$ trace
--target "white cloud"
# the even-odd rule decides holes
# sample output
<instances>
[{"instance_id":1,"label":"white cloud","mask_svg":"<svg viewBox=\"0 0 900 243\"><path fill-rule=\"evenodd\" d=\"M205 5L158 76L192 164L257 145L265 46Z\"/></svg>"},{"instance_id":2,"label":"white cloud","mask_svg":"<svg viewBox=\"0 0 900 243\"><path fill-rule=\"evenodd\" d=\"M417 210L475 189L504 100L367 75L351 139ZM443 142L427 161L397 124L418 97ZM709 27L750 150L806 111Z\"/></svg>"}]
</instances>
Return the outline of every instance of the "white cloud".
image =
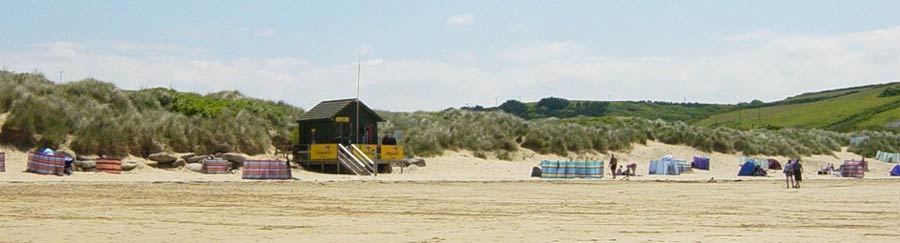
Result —
<instances>
[{"instance_id":1,"label":"white cloud","mask_svg":"<svg viewBox=\"0 0 900 243\"><path fill-rule=\"evenodd\" d=\"M737 103L756 99L773 100L808 91L892 81L896 81L900 72L900 26L894 28L833 35L810 35L775 33L751 40L739 39L721 42L720 53L677 56L608 56L595 53L585 44L573 41L535 42L513 45L509 49L486 53L446 53L439 57L409 60L366 58L362 70L362 98L378 109L401 110L440 109L468 104L492 105L496 96L500 101L521 96L530 100L548 96L603 100L610 94L618 99L680 101L685 97L690 101ZM113 82L123 88L134 89L141 87L168 86L187 91L206 92L235 89L255 97L282 100L308 108L320 100L355 96L356 63L328 64L291 56L284 57L217 59L191 55L165 54L168 49L193 48L150 44L140 50L154 50L153 55L130 51L116 51L114 46L67 42L53 42L14 53L0 53L0 63L14 70L26 72L38 69L51 74L63 69L67 80L92 77Z\"/></svg>"},{"instance_id":2,"label":"white cloud","mask_svg":"<svg viewBox=\"0 0 900 243\"><path fill-rule=\"evenodd\" d=\"M450 15L450 16L446 18L445 22L447 25L456 26L470 25L474 23L475 19L474 15L470 13L461 13L463 14L458 14Z\"/></svg>"}]
</instances>

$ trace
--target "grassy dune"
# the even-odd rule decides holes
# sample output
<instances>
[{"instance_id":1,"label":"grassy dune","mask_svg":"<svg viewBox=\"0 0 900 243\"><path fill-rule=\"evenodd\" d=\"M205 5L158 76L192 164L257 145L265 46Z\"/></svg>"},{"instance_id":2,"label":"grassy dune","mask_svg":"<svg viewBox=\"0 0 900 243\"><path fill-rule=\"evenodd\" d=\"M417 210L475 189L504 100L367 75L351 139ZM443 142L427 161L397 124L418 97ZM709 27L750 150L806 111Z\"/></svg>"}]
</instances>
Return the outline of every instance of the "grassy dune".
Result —
<instances>
[{"instance_id":1,"label":"grassy dune","mask_svg":"<svg viewBox=\"0 0 900 243\"><path fill-rule=\"evenodd\" d=\"M715 128L691 125L683 122L674 122L627 117L574 118L562 119L553 118L526 120L506 113L495 111L473 111L452 109L440 112L395 113L383 112L388 122L382 131L404 130L407 152L411 155L428 156L440 154L444 151L461 149L475 151L477 155L486 156L486 152L491 152L501 159L507 158L509 153L523 147L538 152L563 155L582 152L600 152L629 149L634 144L654 140L669 144L690 146L703 151L713 151L725 153L742 153L750 155L769 155L792 156L822 154L829 155L845 146L849 146L849 138L855 134L815 129L790 128L774 130L764 129L743 130L724 127ZM850 147L852 151L872 155L878 150L889 151L900 151L900 136L890 132L860 132L873 138L869 143L856 147Z\"/></svg>"},{"instance_id":2,"label":"grassy dune","mask_svg":"<svg viewBox=\"0 0 900 243\"><path fill-rule=\"evenodd\" d=\"M68 147L81 154L146 156L150 153L165 151L207 153L235 151L249 153L265 153L272 145L289 143L289 126L303 113L301 109L284 103L248 98L233 90L203 95L159 88L134 91L122 90L111 84L91 79L61 84L52 83L40 75L0 72L0 113L7 114L0 135L0 142L24 149ZM653 140L669 144L686 145L705 151L767 155L795 156L832 153L848 145L851 134L817 129L794 128L776 129L740 129L691 125L681 121L615 116L525 119L500 111L477 111L449 109L441 112L380 112L387 121L381 128L381 132L404 131L403 141L408 156L434 156L449 150L472 150L480 157L495 156L501 159L510 159L513 152L523 148L546 154L566 155L572 153L626 150L635 144ZM767 116L774 117L789 112L816 124L833 124L837 120L817 119L833 113L847 113L868 107L882 107L898 100L900 96L879 97L879 89L852 92L817 102L760 108ZM877 151L900 151L900 136L891 132L861 132L872 137L871 142L850 149L871 156ZM877 119L892 119L893 109L863 117L867 122ZM660 104L673 113L685 107L672 109L670 104ZM568 104L555 110L582 106ZM850 100L863 101L848 105L842 103ZM711 108L699 104L696 109Z\"/></svg>"},{"instance_id":3,"label":"grassy dune","mask_svg":"<svg viewBox=\"0 0 900 243\"><path fill-rule=\"evenodd\" d=\"M0 142L14 145L22 149L69 147L77 153L120 156L128 154L139 155L162 151L192 152L205 153L235 151L250 153L263 153L274 143L287 143L289 136L288 126L303 112L298 108L282 103L248 98L235 91L229 91L203 95L160 88L131 91L119 89L112 84L90 79L61 84L54 83L37 74L19 74L0 71L0 112L9 113L0 133Z\"/></svg>"}]
</instances>

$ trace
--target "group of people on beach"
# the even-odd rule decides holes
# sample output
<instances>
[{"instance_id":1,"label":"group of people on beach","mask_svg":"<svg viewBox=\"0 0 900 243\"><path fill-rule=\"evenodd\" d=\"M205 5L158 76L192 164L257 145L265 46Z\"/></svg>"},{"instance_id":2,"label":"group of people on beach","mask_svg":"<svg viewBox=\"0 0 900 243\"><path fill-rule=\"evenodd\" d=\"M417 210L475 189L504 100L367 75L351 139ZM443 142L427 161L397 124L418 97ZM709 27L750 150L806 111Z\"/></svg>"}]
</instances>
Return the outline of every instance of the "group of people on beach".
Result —
<instances>
[{"instance_id":1,"label":"group of people on beach","mask_svg":"<svg viewBox=\"0 0 900 243\"><path fill-rule=\"evenodd\" d=\"M802 173L803 169L802 166L801 161L798 157L798 159L789 159L785 165L783 171L786 177L786 188L790 189L791 188L800 188L800 183L802 180Z\"/></svg>"},{"instance_id":2,"label":"group of people on beach","mask_svg":"<svg viewBox=\"0 0 900 243\"><path fill-rule=\"evenodd\" d=\"M637 163L630 163L626 165L622 166L618 165L618 160L615 155L616 154L611 154L610 159L610 171L612 175L612 179L616 179L616 176L619 175L623 176L623 180L628 180L630 177L635 175L637 167Z\"/></svg>"}]
</instances>

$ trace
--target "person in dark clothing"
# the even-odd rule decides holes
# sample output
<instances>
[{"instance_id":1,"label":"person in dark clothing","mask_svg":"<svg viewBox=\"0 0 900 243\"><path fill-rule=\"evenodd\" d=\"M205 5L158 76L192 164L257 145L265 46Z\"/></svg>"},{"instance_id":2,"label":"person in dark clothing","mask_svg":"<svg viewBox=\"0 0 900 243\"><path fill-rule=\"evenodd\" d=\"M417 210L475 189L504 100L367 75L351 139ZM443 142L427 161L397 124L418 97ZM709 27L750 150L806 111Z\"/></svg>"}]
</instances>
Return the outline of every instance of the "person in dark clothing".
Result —
<instances>
[{"instance_id":1,"label":"person in dark clothing","mask_svg":"<svg viewBox=\"0 0 900 243\"><path fill-rule=\"evenodd\" d=\"M795 184L794 188L800 188L800 183L802 180L802 167L800 159L796 159L793 165L793 172Z\"/></svg>"},{"instance_id":2,"label":"person in dark clothing","mask_svg":"<svg viewBox=\"0 0 900 243\"><path fill-rule=\"evenodd\" d=\"M382 145L396 145L397 143L396 139L395 138L394 139L392 135L388 134L387 136L386 134L382 140Z\"/></svg>"},{"instance_id":3,"label":"person in dark clothing","mask_svg":"<svg viewBox=\"0 0 900 243\"><path fill-rule=\"evenodd\" d=\"M65 175L69 175L71 176L73 172L73 165L74 159L70 157L66 156L64 162L64 173Z\"/></svg>"},{"instance_id":4,"label":"person in dark clothing","mask_svg":"<svg viewBox=\"0 0 900 243\"><path fill-rule=\"evenodd\" d=\"M610 171L612 175L612 179L615 179L616 177L616 172L615 174L617 167L617 159L615 155L613 154L611 154L610 163Z\"/></svg>"}]
</instances>

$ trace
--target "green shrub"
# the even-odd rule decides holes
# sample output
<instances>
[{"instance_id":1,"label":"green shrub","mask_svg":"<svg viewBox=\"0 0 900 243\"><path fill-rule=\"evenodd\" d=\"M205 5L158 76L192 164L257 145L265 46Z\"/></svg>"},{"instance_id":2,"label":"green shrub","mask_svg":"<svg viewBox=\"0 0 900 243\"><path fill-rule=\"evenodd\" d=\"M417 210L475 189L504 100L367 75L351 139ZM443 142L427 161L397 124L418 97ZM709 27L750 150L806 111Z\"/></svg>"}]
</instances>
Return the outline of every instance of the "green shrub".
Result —
<instances>
[{"instance_id":1,"label":"green shrub","mask_svg":"<svg viewBox=\"0 0 900 243\"><path fill-rule=\"evenodd\" d=\"M881 97L890 97L898 95L900 95L900 87L890 87L886 89L878 96Z\"/></svg>"}]
</instances>

